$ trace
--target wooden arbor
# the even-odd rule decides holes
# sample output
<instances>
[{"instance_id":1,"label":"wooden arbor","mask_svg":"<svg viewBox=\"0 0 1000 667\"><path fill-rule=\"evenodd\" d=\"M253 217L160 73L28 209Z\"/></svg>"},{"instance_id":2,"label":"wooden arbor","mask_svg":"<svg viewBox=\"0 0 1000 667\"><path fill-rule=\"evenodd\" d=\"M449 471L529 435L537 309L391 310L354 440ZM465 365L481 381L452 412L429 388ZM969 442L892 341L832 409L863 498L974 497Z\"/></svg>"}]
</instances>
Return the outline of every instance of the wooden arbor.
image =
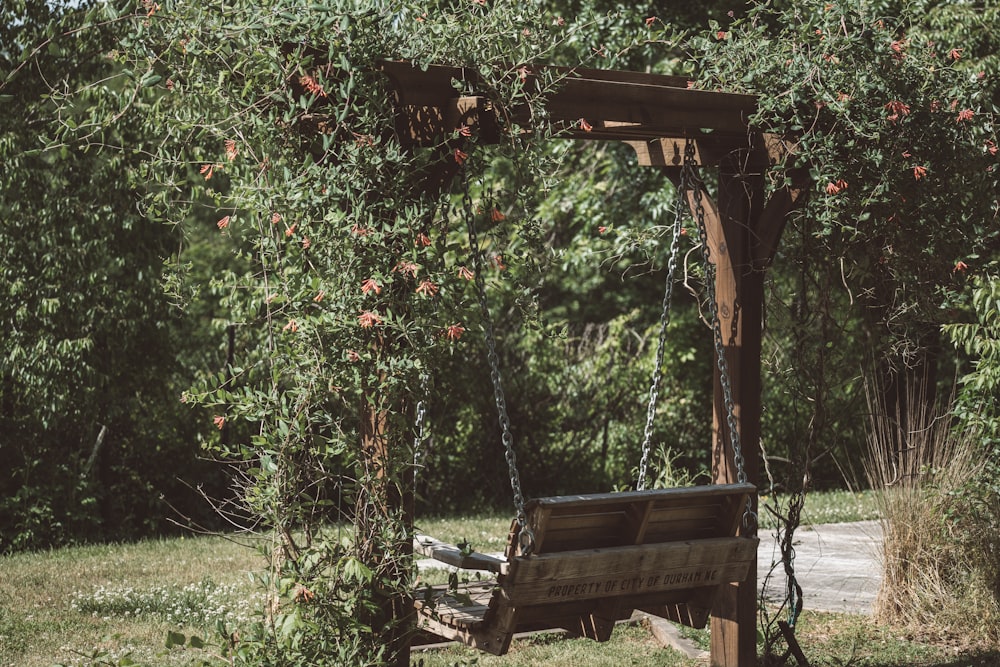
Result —
<instances>
[{"instance_id":1,"label":"wooden arbor","mask_svg":"<svg viewBox=\"0 0 1000 667\"><path fill-rule=\"evenodd\" d=\"M698 165L718 169L719 190L715 200L703 199L712 258L716 264L716 297L732 384L732 395L748 481L754 485L759 481L760 403L760 360L765 270L772 260L787 216L803 191L785 186L765 198L764 173L770 163L784 158L781 142L749 128L748 119L756 107L756 97L689 89L684 78L614 71L577 69L556 71L564 78L544 102L551 123L565 127L558 137L586 140L623 141L634 147L640 165L663 169L677 181L687 138L696 139ZM465 124L488 129L494 117L487 97L459 97L451 82L456 79L476 85L476 73L459 68L432 66L424 70L406 63L388 62L382 65L394 88L398 113L396 132L404 144L431 145ZM745 667L756 663L756 575L752 570L743 583L731 585L717 597L712 614L711 662L720 667ZM712 453L713 482L723 485L737 481L729 443L721 384L716 369ZM452 175L446 174L427 184L429 190L439 188ZM530 113L528 109L513 109L514 118Z\"/></svg>"}]
</instances>

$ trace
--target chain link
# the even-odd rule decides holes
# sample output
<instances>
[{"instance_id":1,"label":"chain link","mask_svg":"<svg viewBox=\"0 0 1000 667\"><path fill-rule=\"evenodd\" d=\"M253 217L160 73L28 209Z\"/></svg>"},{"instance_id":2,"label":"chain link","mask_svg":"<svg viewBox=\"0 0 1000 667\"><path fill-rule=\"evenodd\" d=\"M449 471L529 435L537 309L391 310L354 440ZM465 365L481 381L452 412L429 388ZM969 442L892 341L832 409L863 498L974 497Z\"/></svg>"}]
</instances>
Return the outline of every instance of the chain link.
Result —
<instances>
[{"instance_id":1,"label":"chain link","mask_svg":"<svg viewBox=\"0 0 1000 667\"><path fill-rule=\"evenodd\" d=\"M708 297L708 305L718 369L726 414L726 420L738 483L747 483L747 477L735 410L730 373L725 353L725 349L715 292L716 266L711 260L711 251L705 219L706 215L702 198L703 185L695 167L695 143L689 139L686 144L682 172L688 172L687 180L693 189L696 221L700 241L703 247L703 266ZM752 499L748 498L743 517L744 526L751 531L756 531L759 519L753 509Z\"/></svg>"},{"instance_id":2,"label":"chain link","mask_svg":"<svg viewBox=\"0 0 1000 667\"><path fill-rule=\"evenodd\" d=\"M652 375L644 434L636 486L637 490L645 490L658 396L663 374L662 369L665 351L667 329L669 322L673 288L681 237L685 194L687 190L687 172L682 170L680 183L677 190L672 235L662 307L654 369Z\"/></svg>"},{"instance_id":3,"label":"chain link","mask_svg":"<svg viewBox=\"0 0 1000 667\"><path fill-rule=\"evenodd\" d=\"M508 470L519 531L519 543L522 555L530 555L534 548L534 535L528 524L516 461L512 431L504 394L493 326L487 299L481 251L475 225L475 213L469 189L467 170L462 169L463 189L463 204L467 225L474 270L474 280L482 318L491 380Z\"/></svg>"},{"instance_id":4,"label":"chain link","mask_svg":"<svg viewBox=\"0 0 1000 667\"><path fill-rule=\"evenodd\" d=\"M425 437L426 397L428 396L429 384L429 376L426 372L421 375L421 392L422 398L416 403L415 431L415 435L413 447L413 480L415 489L422 465L424 453L423 445Z\"/></svg>"}]
</instances>

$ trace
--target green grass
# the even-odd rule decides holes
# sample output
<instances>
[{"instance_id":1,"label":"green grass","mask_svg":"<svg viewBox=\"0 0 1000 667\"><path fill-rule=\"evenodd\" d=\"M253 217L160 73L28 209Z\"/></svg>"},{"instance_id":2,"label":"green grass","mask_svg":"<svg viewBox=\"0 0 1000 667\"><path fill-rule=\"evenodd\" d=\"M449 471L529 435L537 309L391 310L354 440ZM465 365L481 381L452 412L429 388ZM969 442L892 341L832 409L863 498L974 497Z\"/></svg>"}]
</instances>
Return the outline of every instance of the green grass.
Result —
<instances>
[{"instance_id":1,"label":"green grass","mask_svg":"<svg viewBox=\"0 0 1000 667\"><path fill-rule=\"evenodd\" d=\"M807 494L801 520L802 526L870 520L877 520L879 516L874 493L870 491L855 492L845 491L832 491ZM760 516L762 529L774 528L776 522L773 515L765 509L767 505L773 506L777 503L773 497L762 497L760 502L761 506ZM787 509L788 497L778 495L777 506Z\"/></svg>"},{"instance_id":2,"label":"green grass","mask_svg":"<svg viewBox=\"0 0 1000 667\"><path fill-rule=\"evenodd\" d=\"M575 667L606 667L610 665L630 665L640 667L693 667L705 663L686 659L678 652L660 647L647 629L638 625L620 625L615 629L612 639L603 645L584 639L566 638L558 633L539 634L525 639L515 639L508 654L500 657L476 652L466 648L456 646L430 651L415 651L410 664L426 667L452 667L456 665L476 665L480 667L535 667L543 665L571 665Z\"/></svg>"},{"instance_id":3,"label":"green grass","mask_svg":"<svg viewBox=\"0 0 1000 667\"><path fill-rule=\"evenodd\" d=\"M259 566L259 559L254 550L221 538L191 537L182 539L154 540L130 544L79 547L10 556L0 559L0 667L48 667L54 664L89 665L95 661L82 659L81 654L105 653L112 664L128 653L137 662L149 665L188 665L191 655L166 651L164 641L169 630L205 636L204 623L238 610L247 614L255 594L248 573Z\"/></svg>"},{"instance_id":4,"label":"green grass","mask_svg":"<svg viewBox=\"0 0 1000 667\"><path fill-rule=\"evenodd\" d=\"M189 537L127 544L69 548L0 558L0 667L48 667L57 663L80 666L116 665L125 654L140 665L171 667L192 664L206 654L196 651L168 650L164 643L169 631L212 636L206 627L216 620L257 614L261 606L250 575L264 566L256 550L219 537ZM901 638L890 631L877 628L865 617L824 614L805 614L799 630L803 648L814 665L855 665L860 667L1000 665L1000 656L964 656ZM600 645L584 640L566 640L555 634L515 641L510 655L501 660L457 647L414 654L414 663L431 667L456 664L499 665L510 667L556 664L587 665L696 665L672 651L659 649L642 627L619 627L610 643ZM418 521L419 529L447 541L468 540L478 552L502 552L510 524L510 516L497 514L463 518L424 518ZM873 518L867 494L812 494L807 501L807 520L812 523ZM692 636L703 643L707 635L695 631ZM103 653L103 663L90 656Z\"/></svg>"}]
</instances>

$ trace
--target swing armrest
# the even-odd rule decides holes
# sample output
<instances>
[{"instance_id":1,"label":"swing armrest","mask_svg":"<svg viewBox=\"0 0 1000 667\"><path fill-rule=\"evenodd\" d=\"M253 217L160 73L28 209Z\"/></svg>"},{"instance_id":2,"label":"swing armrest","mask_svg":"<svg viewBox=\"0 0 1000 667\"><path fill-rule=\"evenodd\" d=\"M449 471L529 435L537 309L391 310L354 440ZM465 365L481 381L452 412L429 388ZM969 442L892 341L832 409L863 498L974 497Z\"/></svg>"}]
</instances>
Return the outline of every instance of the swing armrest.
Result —
<instances>
[{"instance_id":1,"label":"swing armrest","mask_svg":"<svg viewBox=\"0 0 1000 667\"><path fill-rule=\"evenodd\" d=\"M469 553L462 550L458 546L440 541L432 537L424 535L416 535L413 540L413 552L461 569L478 570L484 570L499 574L506 574L508 564L506 560L485 554L474 552Z\"/></svg>"}]
</instances>

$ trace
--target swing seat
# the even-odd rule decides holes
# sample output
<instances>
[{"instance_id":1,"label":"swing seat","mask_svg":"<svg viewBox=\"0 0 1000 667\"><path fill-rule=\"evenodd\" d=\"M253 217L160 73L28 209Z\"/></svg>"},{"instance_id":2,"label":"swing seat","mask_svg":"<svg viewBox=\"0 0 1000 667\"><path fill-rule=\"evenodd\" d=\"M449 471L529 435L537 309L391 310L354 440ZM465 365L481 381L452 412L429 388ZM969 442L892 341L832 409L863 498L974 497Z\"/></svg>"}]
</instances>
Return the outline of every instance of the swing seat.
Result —
<instances>
[{"instance_id":1,"label":"swing seat","mask_svg":"<svg viewBox=\"0 0 1000 667\"><path fill-rule=\"evenodd\" d=\"M751 483L543 498L526 504L527 522L535 537L531 555L522 555L517 522L513 522L504 559L465 552L422 535L414 540L414 551L454 565L496 572L496 581L473 583L455 588L437 587L414 593L419 629L499 656L507 652L514 633L556 628L599 641L609 640L615 622L639 610L694 627L705 627L716 594L722 585L743 581L752 567L756 567L757 537L736 537L748 497L757 491Z\"/></svg>"}]
</instances>

